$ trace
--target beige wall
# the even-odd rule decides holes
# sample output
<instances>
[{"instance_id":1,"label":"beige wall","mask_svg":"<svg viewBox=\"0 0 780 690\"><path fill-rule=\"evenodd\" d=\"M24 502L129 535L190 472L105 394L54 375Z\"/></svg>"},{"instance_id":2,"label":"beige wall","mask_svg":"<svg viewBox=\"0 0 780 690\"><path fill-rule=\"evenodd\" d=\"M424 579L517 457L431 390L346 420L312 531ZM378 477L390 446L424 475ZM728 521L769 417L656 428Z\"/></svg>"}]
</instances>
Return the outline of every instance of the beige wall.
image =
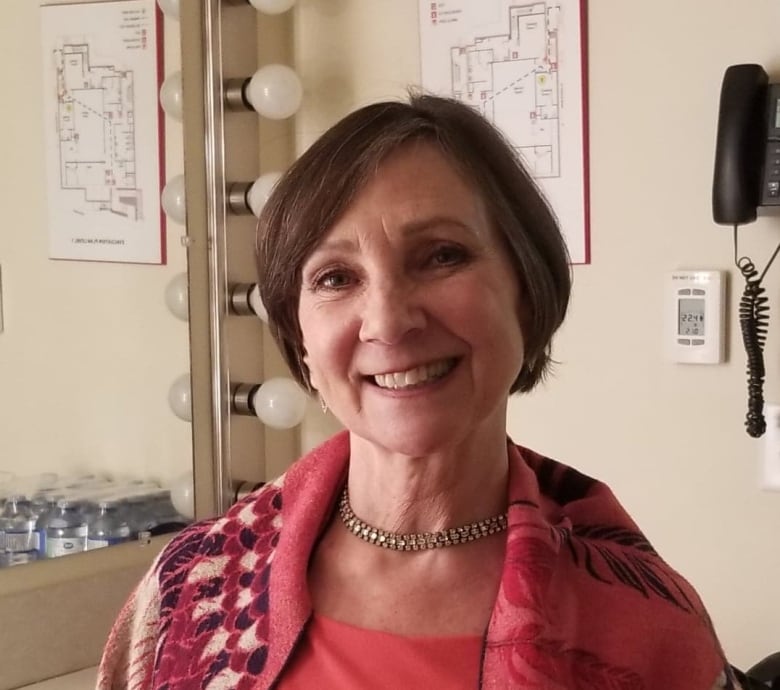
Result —
<instances>
[{"instance_id":1,"label":"beige wall","mask_svg":"<svg viewBox=\"0 0 780 690\"><path fill-rule=\"evenodd\" d=\"M777 528L780 523L780 495L759 490L757 472L760 445L743 431L745 396L744 359L735 318L740 281L731 266L731 232L711 222L710 192L720 80L727 64L758 61L780 81L777 36L780 25L780 4L773 0L660 0L653 2L591 0L589 10L589 70L592 230L592 264L574 268L575 288L571 314L556 344L557 375L538 392L512 403L508 428L515 439L609 482L660 552L693 582L706 602L732 662L744 667L780 648L780 596L776 591L780 568ZM376 99L397 96L420 79L416 0L300 0L296 12L296 61L306 87L305 107L297 120L300 150L346 111ZM731 329L729 363L719 366L685 366L666 363L661 353L663 274L675 268L710 268L730 271L734 285L728 309ZM764 219L742 231L743 246L762 267L780 237L780 219ZM779 403L778 358L780 351L780 317L776 317L769 332L767 400ZM780 264L766 281L772 305L780 313ZM304 429L304 446L315 438L322 423L313 418Z\"/></svg>"},{"instance_id":2,"label":"beige wall","mask_svg":"<svg viewBox=\"0 0 780 690\"><path fill-rule=\"evenodd\" d=\"M186 469L191 463L191 427L171 414L167 401L169 385L176 377L189 370L187 324L169 314L163 299L165 286L176 273L185 270L186 256L179 240L184 227L169 223L167 266L49 261L44 191L44 167L39 3L28 0L6 0L2 6L0 79L6 92L0 112L0 129L3 133L0 196L3 218L0 233L4 328L0 343L0 469L25 474L47 471L103 470L158 478L164 481ZM167 168L170 176L182 172L181 125L167 117ZM178 24L166 22L166 72L179 69Z\"/></svg>"},{"instance_id":3,"label":"beige wall","mask_svg":"<svg viewBox=\"0 0 780 690\"><path fill-rule=\"evenodd\" d=\"M709 202L718 93L723 70L729 63L759 61L780 81L780 67L775 51L780 8L776 0L660 0L654 3L591 0L589 21L592 265L575 267L575 295L570 317L557 343L558 373L541 391L513 403L508 426L515 439L608 481L663 555L693 582L707 603L730 657L742 667L779 648L780 599L773 590L780 568L774 528L780 521L780 496L757 488L758 443L744 435L744 362L735 321L735 288L729 305L731 358L725 366L687 367L665 363L661 353L662 275L675 267L701 267L731 270L730 232L712 224ZM0 196L4 214L0 242L5 328L0 341L0 467L26 471L96 467L156 475L177 473L189 463L190 428L167 410L169 381L187 369L187 326L169 315L161 297L167 281L186 264L178 226L168 228L168 267L50 262L46 257L40 93L34 76L41 73L37 2L6 0L0 40L6 59L0 65L7 99L0 112L5 170ZM396 96L420 78L415 0L300 0L295 12L296 62L306 88L306 103L297 123L300 150L347 110L380 98ZM780 237L780 219L765 219L742 231L744 246L761 265ZM769 332L767 399L780 403L778 321ZM168 120L168 175L180 172L179 125ZM768 276L769 296L778 312L780 266ZM615 332L616 315L639 310L631 330ZM304 445L322 430L318 411L303 429ZM167 32L168 70L176 68L175 32Z\"/></svg>"}]
</instances>

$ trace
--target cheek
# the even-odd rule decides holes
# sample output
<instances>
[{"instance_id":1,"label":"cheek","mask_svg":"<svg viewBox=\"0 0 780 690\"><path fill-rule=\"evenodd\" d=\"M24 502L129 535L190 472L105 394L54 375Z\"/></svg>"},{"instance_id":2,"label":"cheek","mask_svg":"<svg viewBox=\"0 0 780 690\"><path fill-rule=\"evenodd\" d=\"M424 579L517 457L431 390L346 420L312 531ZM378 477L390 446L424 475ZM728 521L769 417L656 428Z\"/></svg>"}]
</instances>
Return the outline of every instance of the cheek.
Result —
<instances>
[{"instance_id":1,"label":"cheek","mask_svg":"<svg viewBox=\"0 0 780 690\"><path fill-rule=\"evenodd\" d=\"M529 326L531 322L531 310L527 302L524 298L524 290L520 285L516 290L515 298L513 303L514 309L514 317L524 342L525 336L529 331Z\"/></svg>"},{"instance_id":2,"label":"cheek","mask_svg":"<svg viewBox=\"0 0 780 690\"><path fill-rule=\"evenodd\" d=\"M512 266L507 261L495 274L501 278L493 286L493 292L495 296L498 312L502 315L503 327L503 332L508 334L514 343L518 343L520 348L524 350L526 333L527 333L531 315L526 302L523 297L524 291Z\"/></svg>"},{"instance_id":3,"label":"cheek","mask_svg":"<svg viewBox=\"0 0 780 690\"><path fill-rule=\"evenodd\" d=\"M338 319L331 315L317 313L311 314L301 320L301 328L305 353L304 362L308 368L311 384L316 390L323 392L333 387L334 381L344 377L349 370L350 357L349 336L348 329L338 325Z\"/></svg>"},{"instance_id":4,"label":"cheek","mask_svg":"<svg viewBox=\"0 0 780 690\"><path fill-rule=\"evenodd\" d=\"M517 290L512 293L508 292L506 285L498 281L494 283L490 278L484 276L480 285L471 285L469 289L447 292L446 299L441 302L447 314L446 319L461 337L480 349L481 353L486 353L489 359L500 354L501 361L508 364L509 360L522 359L524 353L525 311Z\"/></svg>"}]
</instances>

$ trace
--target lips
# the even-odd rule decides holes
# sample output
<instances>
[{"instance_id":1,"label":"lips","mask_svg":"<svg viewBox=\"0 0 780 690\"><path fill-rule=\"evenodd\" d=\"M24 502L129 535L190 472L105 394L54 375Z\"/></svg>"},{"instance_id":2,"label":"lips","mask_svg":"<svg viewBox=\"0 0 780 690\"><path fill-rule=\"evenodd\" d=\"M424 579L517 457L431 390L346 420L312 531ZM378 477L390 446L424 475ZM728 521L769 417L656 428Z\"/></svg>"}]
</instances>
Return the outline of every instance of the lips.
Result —
<instances>
[{"instance_id":1,"label":"lips","mask_svg":"<svg viewBox=\"0 0 780 690\"><path fill-rule=\"evenodd\" d=\"M432 382L441 378L451 371L455 367L456 360L451 358L436 361L417 367L408 370L375 375L372 377L375 384L380 388L396 390L404 389Z\"/></svg>"}]
</instances>

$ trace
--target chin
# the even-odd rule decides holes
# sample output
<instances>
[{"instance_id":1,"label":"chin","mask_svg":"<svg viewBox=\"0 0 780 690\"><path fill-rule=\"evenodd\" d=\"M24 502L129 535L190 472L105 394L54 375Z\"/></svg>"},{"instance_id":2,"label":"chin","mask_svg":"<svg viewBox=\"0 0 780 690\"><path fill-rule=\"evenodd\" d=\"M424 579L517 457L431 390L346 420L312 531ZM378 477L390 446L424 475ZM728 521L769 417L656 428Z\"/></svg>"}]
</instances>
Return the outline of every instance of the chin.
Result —
<instances>
[{"instance_id":1,"label":"chin","mask_svg":"<svg viewBox=\"0 0 780 690\"><path fill-rule=\"evenodd\" d=\"M422 457L443 451L455 441L451 420L449 422L438 425L427 425L423 428L415 428L415 424L388 425L378 433L362 433L360 431L354 432L366 441L390 452L412 457Z\"/></svg>"}]
</instances>

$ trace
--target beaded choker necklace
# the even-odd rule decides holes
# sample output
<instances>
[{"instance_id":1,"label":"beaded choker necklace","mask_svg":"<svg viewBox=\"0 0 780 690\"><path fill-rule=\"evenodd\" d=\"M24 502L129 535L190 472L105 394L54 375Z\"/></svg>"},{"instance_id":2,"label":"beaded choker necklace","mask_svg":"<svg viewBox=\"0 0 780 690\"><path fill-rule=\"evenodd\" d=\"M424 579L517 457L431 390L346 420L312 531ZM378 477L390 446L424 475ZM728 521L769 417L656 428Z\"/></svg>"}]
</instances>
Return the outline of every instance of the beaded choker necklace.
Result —
<instances>
[{"instance_id":1,"label":"beaded choker necklace","mask_svg":"<svg viewBox=\"0 0 780 690\"><path fill-rule=\"evenodd\" d=\"M367 542L386 549L408 551L414 551L446 547L477 540L483 537L504 531L507 527L507 514L505 513L465 525L435 532L413 533L408 534L389 532L369 525L355 515L350 505L348 491L346 486L339 501L339 513L344 524L354 535Z\"/></svg>"}]
</instances>

